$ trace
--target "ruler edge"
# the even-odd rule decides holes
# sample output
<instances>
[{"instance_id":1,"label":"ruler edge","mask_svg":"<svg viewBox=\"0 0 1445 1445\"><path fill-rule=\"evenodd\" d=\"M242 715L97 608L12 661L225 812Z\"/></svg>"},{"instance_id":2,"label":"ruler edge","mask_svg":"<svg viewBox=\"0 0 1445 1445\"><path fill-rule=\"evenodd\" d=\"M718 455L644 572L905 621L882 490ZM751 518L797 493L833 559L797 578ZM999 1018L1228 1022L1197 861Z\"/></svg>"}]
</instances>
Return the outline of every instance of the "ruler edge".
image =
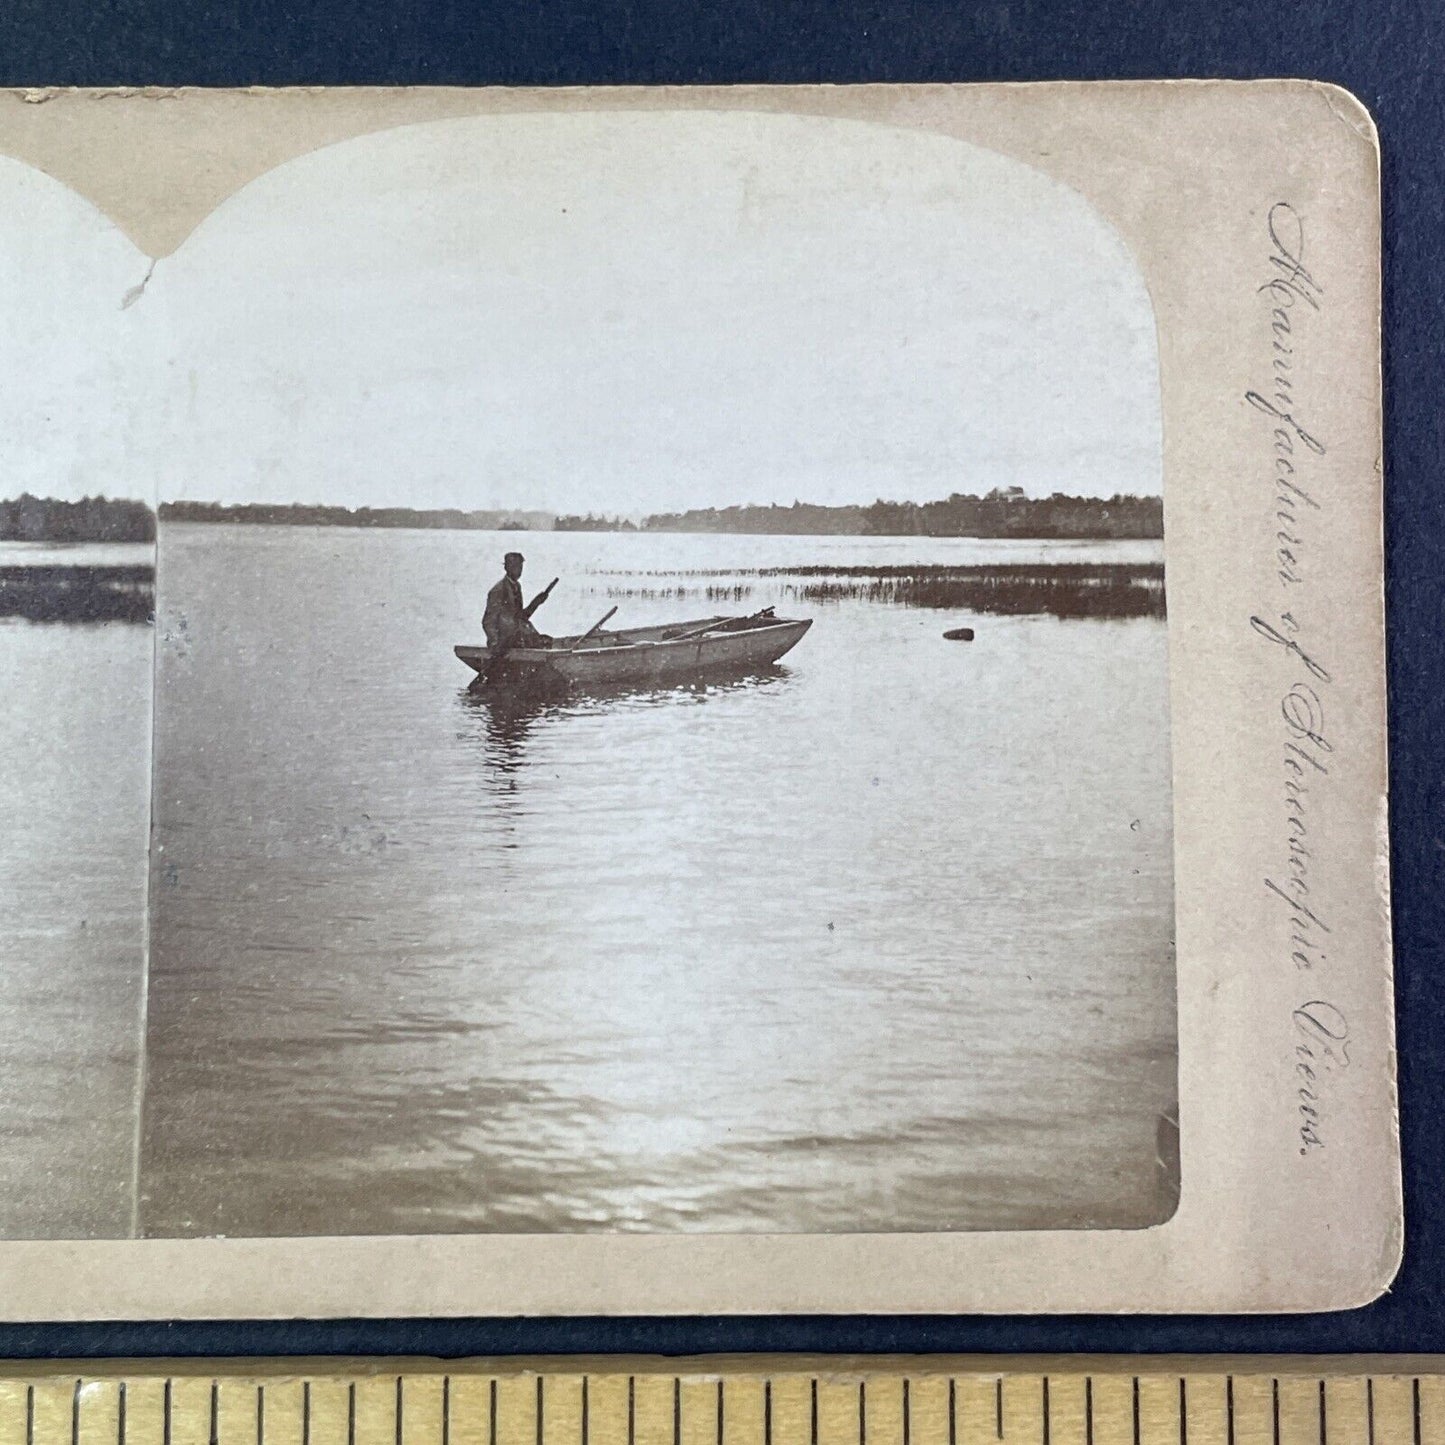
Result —
<instances>
[{"instance_id":1,"label":"ruler edge","mask_svg":"<svg viewBox=\"0 0 1445 1445\"><path fill-rule=\"evenodd\" d=\"M1224 1354L1095 1355L927 1354L906 1355L742 1353L680 1356L636 1355L372 1356L353 1355L132 1357L0 1359L0 1385L58 1380L117 1381L144 1378L252 1380L480 1377L513 1378L563 1376L731 1379L786 1376L868 1378L972 1377L993 1379L1056 1377L1222 1378L1226 1377L1334 1379L1376 1377L1445 1378L1445 1354L1328 1354L1306 1355Z\"/></svg>"}]
</instances>

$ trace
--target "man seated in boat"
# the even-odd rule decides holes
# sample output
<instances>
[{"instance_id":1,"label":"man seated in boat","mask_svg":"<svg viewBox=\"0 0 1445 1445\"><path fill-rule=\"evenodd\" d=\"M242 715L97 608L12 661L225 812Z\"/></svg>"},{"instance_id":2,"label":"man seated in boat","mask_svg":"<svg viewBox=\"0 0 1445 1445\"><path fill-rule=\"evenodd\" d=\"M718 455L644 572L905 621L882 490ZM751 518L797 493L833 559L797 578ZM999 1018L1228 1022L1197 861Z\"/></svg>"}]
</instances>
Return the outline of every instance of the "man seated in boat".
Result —
<instances>
[{"instance_id":1,"label":"man seated in boat","mask_svg":"<svg viewBox=\"0 0 1445 1445\"><path fill-rule=\"evenodd\" d=\"M527 648L546 648L552 646L552 639L536 630L530 620L533 613L547 599L556 583L556 578L528 604L524 605L520 581L525 559L519 552L507 552L504 558L505 575L487 593L483 622L488 646L494 654L498 649Z\"/></svg>"}]
</instances>

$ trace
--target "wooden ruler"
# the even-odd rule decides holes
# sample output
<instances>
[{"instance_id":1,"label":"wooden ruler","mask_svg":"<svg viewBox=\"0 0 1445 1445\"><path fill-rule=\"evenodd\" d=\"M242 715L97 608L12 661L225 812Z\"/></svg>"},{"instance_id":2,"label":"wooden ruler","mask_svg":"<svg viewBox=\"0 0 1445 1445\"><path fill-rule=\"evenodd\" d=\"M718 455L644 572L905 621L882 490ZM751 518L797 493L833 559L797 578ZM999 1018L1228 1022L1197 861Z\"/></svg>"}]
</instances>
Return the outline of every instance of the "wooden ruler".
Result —
<instances>
[{"instance_id":1,"label":"wooden ruler","mask_svg":"<svg viewBox=\"0 0 1445 1445\"><path fill-rule=\"evenodd\" d=\"M1000 1445L1445 1445L1445 1357L1401 1357L1052 1359L923 1357L904 1359L776 1356L705 1360L543 1359L508 1361L232 1361L0 1364L0 1445Z\"/></svg>"}]
</instances>

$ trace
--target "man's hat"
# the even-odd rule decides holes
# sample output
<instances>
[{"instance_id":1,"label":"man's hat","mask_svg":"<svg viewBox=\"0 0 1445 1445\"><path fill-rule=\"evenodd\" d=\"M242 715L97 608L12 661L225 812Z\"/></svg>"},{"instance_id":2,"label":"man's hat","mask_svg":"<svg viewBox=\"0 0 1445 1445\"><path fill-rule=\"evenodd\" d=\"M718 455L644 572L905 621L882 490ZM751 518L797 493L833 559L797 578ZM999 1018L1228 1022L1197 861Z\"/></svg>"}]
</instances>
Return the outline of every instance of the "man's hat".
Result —
<instances>
[{"instance_id":1,"label":"man's hat","mask_svg":"<svg viewBox=\"0 0 1445 1445\"><path fill-rule=\"evenodd\" d=\"M504 564L514 559L520 561L526 560L520 552L511 551L504 554Z\"/></svg>"}]
</instances>

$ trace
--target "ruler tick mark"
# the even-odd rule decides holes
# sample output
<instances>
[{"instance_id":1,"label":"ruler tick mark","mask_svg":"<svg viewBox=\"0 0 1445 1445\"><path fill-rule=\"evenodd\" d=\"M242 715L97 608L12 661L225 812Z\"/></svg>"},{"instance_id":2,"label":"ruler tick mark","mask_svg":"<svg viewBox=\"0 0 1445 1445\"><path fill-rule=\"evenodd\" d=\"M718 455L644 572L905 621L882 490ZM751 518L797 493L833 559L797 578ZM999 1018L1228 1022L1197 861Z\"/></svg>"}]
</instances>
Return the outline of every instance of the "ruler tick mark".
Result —
<instances>
[{"instance_id":1,"label":"ruler tick mark","mask_svg":"<svg viewBox=\"0 0 1445 1445\"><path fill-rule=\"evenodd\" d=\"M1243 1445L1259 1434L1258 1445L1299 1445L1294 1436L1304 1429L1305 1410L1314 1416L1315 1445L1335 1445L1331 1436L1343 1433L1349 1413L1350 1390L1364 1387L1365 1422L1360 1445L1387 1445L1391 1441L1389 1416L1376 1428L1373 1377L1350 1379L1328 1372L1316 1376L1314 1409L1305 1406L1303 1392L1310 1377L1292 1382L1263 1372L1246 1378L1246 1389L1263 1394L1262 1385L1269 1383L1269 1423L1250 1424L1253 1394L1239 1402L1232 1372L1224 1377L1223 1401L1211 1394L1220 1378L1186 1373L1177 1376L1177 1438L1169 1445L1203 1445L1207 1436L1222 1445ZM1063 1387L1056 1386L1051 1374L1011 1371L995 1375L993 1410L996 1440L1013 1445L1027 1445L1026 1395L1037 1386L1041 1415L1035 1445L1066 1445L1071 1431L1078 1445L1103 1445L1110 1430L1121 1426L1120 1445L1142 1445L1150 1445L1161 1426L1167 1441L1166 1417L1174 1413L1174 1404L1163 1409L1168 1380L1151 1376L1150 1443L1143 1439L1142 1375L1131 1376L1131 1431L1111 1395L1096 1400L1092 1374L1082 1377L1082 1413L1069 1424L1077 1376L1067 1377ZM108 1432L114 1445L185 1445L190 1441L188 1418L202 1423L202 1396L189 1405L189 1382L177 1398L174 1379L159 1371L142 1382L142 1396L130 1397L139 1377L93 1381L88 1377L73 1377L69 1445L102 1445ZM266 1396L273 1381L242 1377L226 1377L228 1408L226 1445L275 1445L289 1433L294 1445L326 1445L334 1430L334 1445L362 1445L359 1436L372 1428L371 1397L367 1397L368 1418L358 1426L358 1381L347 1382L347 1422L344 1434L325 1423L325 1396L313 1396L314 1378L288 1380L269 1421ZM821 1376L804 1376L809 1386L808 1435L790 1443L784 1434L775 1445L844 1445L847 1427L841 1441L823 1441L821 1384L830 1383L833 1412L846 1400L846 1389L856 1382L857 1435L854 1445L890 1445L891 1431L899 1430L891 1445L929 1445L920 1433L937 1427L912 1420L912 1378L889 1370L877 1376L856 1376L841 1390ZM487 1428L462 1397L454 1406L451 1374L440 1376L440 1406L437 1416L429 1416L426 1400L438 1377L430 1376L408 1420L406 1389L410 1374L394 1375L394 1432L384 1430L384 1405L378 1423L389 1438L382 1445L425 1445L424 1436L430 1433L436 1445L499 1445L501 1403L499 1378L490 1378ZM729 1407L725 1374L697 1383L693 1404L686 1406L692 1445L745 1445L745 1436L757 1429L757 1445L774 1445L772 1380L754 1381L763 1385L761 1430L756 1416L748 1419L745 1395L736 1392ZM17 1380L12 1383L12 1405L19 1405L23 1388L23 1432L16 1432L17 1445L52 1445L45 1422L47 1387ZM1406 1434L1404 1409L1397 1410L1403 1445L1428 1445L1427 1434L1433 1439L1436 1427L1424 1431L1424 1376L1405 1377L1398 1384L1409 1384L1410 1423ZM936 1445L978 1445L968 1431L988 1428L982 1421L959 1421L961 1406L955 1376L947 1376L947 1430L937 1433ZM579 1387L581 1411L573 1445L609 1445L591 1426L591 1374L584 1374L555 1382L565 1393ZM567 1445L564 1437L547 1435L546 1402L552 1388L546 1374L535 1375L535 1445ZM212 1378L209 1394L209 1427L194 1436L194 1445L222 1445L220 1379ZM626 1441L619 1431L614 1445L659 1445L643 1438L637 1419L636 1376L628 1376L628 1417ZM681 1374L672 1377L672 1424L669 1438L664 1434L660 1445L684 1445ZM255 1388L255 1432L239 1406L242 1393ZM943 1379L925 1379L924 1412L935 1407L927 1403ZM890 1420L889 1391L899 1389L900 1415ZM1054 1431L1053 1404L1058 1388L1066 1392L1059 1398L1061 1434ZM1013 1415L1005 1419L1006 1391L1018 1388ZM160 1411L153 1411L146 1401L157 1384L161 1390ZM532 1437L524 1422L529 1391L523 1388L520 1398L523 1434ZM706 1428L705 1410L711 1396L716 1410L712 1428ZM667 1374L648 1378L646 1388L666 1387ZM295 1417L286 1401L298 1385L299 1403ZM113 1399L118 1411L107 1432L108 1402ZM1191 1395L1190 1379L1203 1379L1206 1388ZM1290 1393L1290 1420L1284 1418L1285 1393ZM973 1389L987 1386L985 1379L965 1381ZM843 1410L829 1416L838 1423L851 1412ZM1194 1400L1199 1402L1200 1418L1191 1419ZM803 1384L795 1376L786 1382L791 1389ZM977 1402L987 1409L986 1395ZM62 1415L61 1439L66 1438Z\"/></svg>"}]
</instances>

